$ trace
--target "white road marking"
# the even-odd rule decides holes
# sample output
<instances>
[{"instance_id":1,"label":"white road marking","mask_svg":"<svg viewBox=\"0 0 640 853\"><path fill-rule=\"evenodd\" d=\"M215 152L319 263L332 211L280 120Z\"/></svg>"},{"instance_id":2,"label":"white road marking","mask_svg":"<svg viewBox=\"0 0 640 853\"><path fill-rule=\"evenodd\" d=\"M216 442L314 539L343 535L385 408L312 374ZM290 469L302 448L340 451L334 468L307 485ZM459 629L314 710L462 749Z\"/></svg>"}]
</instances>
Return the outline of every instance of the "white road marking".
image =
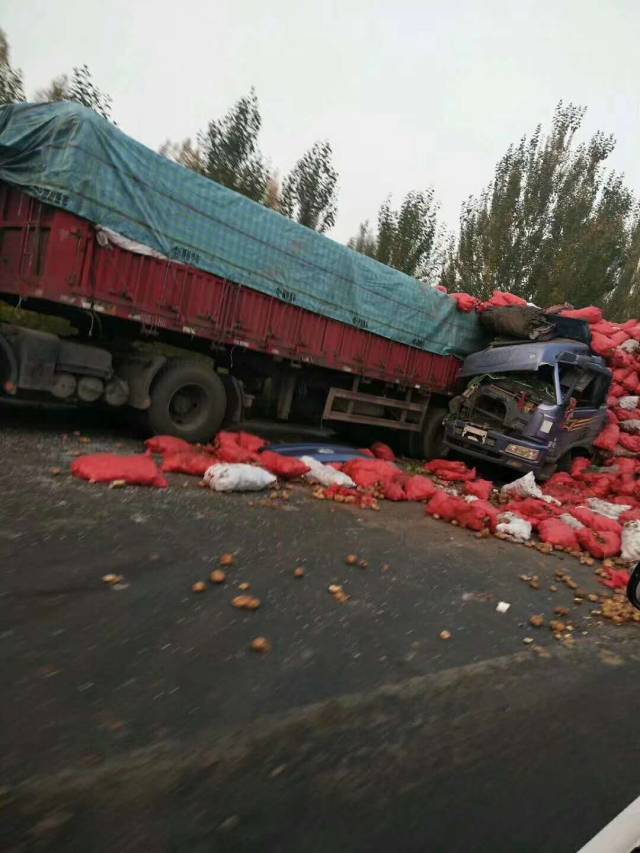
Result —
<instances>
[{"instance_id":1,"label":"white road marking","mask_svg":"<svg viewBox=\"0 0 640 853\"><path fill-rule=\"evenodd\" d=\"M577 853L631 853L640 843L640 797L638 797L584 846Z\"/></svg>"}]
</instances>

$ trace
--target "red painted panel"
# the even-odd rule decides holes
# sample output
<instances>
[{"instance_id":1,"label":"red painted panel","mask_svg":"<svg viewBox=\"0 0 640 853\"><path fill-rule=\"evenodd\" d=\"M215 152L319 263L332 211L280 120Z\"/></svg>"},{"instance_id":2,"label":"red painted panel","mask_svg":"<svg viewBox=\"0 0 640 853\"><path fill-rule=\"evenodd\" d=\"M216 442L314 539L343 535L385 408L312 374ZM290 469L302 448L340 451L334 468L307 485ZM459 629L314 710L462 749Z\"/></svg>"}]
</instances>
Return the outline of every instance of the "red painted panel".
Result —
<instances>
[{"instance_id":1,"label":"red painted panel","mask_svg":"<svg viewBox=\"0 0 640 853\"><path fill-rule=\"evenodd\" d=\"M151 326L156 325L226 344L246 346L272 354L406 386L412 385L431 390L445 390L453 384L459 368L458 359L431 354L360 330L182 264L132 253L115 246L100 247L91 224L63 211L48 206L7 185L0 183L0 291L86 306L93 303L98 309Z\"/></svg>"}]
</instances>

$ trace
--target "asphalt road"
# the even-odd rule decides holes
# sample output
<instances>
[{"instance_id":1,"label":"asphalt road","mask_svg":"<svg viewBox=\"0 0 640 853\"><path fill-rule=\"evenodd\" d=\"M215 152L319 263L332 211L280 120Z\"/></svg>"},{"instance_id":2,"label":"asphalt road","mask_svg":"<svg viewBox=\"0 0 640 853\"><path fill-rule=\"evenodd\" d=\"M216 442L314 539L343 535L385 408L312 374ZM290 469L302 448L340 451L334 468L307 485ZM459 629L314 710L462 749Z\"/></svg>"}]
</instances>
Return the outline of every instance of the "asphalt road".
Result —
<instances>
[{"instance_id":1,"label":"asphalt road","mask_svg":"<svg viewBox=\"0 0 640 853\"><path fill-rule=\"evenodd\" d=\"M496 540L485 540L425 517L421 506L384 504L379 514L313 500L307 487L293 487L288 501L243 495L215 495L186 477L172 477L170 489L110 489L73 480L66 472L75 453L141 447L116 426L72 413L0 408L2 523L0 530L0 665L4 687L0 724L0 848L16 850L223 851L574 851L640 792L635 726L640 652L638 627L605 625L552 576L562 566L588 591L600 592L591 568ZM547 631L528 626L530 614L550 616L558 603L572 608L575 644L565 649ZM236 555L226 583L194 596L190 584L207 576L223 551ZM245 614L229 604L241 581L263 600L259 611ZM270 639L272 652L258 656L248 645L258 634ZM339 605L326 590L329 584L342 583L350 601ZM348 567L343 559L352 552L369 561L368 569ZM100 578L110 572L123 575L123 584L111 589ZM521 572L541 577L537 592L519 579ZM498 600L511 603L506 615L495 611ZM304 579L292 577L297 565L305 567Z\"/></svg>"}]
</instances>

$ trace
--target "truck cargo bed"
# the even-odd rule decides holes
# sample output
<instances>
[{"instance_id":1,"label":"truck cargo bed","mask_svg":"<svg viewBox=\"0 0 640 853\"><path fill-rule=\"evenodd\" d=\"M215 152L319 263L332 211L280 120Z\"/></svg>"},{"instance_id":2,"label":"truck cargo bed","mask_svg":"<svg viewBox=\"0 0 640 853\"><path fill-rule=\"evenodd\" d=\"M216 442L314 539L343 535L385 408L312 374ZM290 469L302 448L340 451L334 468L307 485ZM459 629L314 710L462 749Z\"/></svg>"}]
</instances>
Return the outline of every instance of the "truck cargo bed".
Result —
<instances>
[{"instance_id":1,"label":"truck cargo bed","mask_svg":"<svg viewBox=\"0 0 640 853\"><path fill-rule=\"evenodd\" d=\"M126 250L114 244L102 245L96 240L96 229L89 221L41 202L12 185L0 182L0 293L27 300L27 308L36 300L112 316L136 324L142 333L163 330L181 335L186 342L195 337L223 346L245 348L288 359L428 391L447 391L454 382L461 364L456 357L437 355L364 331L184 264Z\"/></svg>"}]
</instances>

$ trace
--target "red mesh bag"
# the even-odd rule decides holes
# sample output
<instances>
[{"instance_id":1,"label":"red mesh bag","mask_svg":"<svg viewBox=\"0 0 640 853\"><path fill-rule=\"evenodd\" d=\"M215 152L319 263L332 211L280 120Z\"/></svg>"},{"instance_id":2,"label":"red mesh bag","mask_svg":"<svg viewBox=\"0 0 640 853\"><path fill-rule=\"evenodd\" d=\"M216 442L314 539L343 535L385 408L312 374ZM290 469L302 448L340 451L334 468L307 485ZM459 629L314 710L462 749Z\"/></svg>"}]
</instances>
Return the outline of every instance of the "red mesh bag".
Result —
<instances>
[{"instance_id":1,"label":"red mesh bag","mask_svg":"<svg viewBox=\"0 0 640 853\"><path fill-rule=\"evenodd\" d=\"M396 458L394 451L386 444L382 442L375 442L371 447L372 452L376 458L391 462L394 462Z\"/></svg>"},{"instance_id":2,"label":"red mesh bag","mask_svg":"<svg viewBox=\"0 0 640 853\"><path fill-rule=\"evenodd\" d=\"M241 446L238 441L238 434L222 431L216 437L214 448L215 455L223 462L230 463L249 463L257 460L258 456L256 452Z\"/></svg>"},{"instance_id":3,"label":"red mesh bag","mask_svg":"<svg viewBox=\"0 0 640 853\"><path fill-rule=\"evenodd\" d=\"M618 495L626 497L635 495L638 483L635 476L630 474L623 475L615 482L615 489Z\"/></svg>"},{"instance_id":4,"label":"red mesh bag","mask_svg":"<svg viewBox=\"0 0 640 853\"><path fill-rule=\"evenodd\" d=\"M613 532L620 536L621 534L621 525L613 519L605 517L593 512L585 507L575 507L570 510L571 515L582 523L587 528L599 532Z\"/></svg>"},{"instance_id":5,"label":"red mesh bag","mask_svg":"<svg viewBox=\"0 0 640 853\"><path fill-rule=\"evenodd\" d=\"M622 514L619 518L620 522L623 524L633 521L640 521L640 507L635 507Z\"/></svg>"},{"instance_id":6,"label":"red mesh bag","mask_svg":"<svg viewBox=\"0 0 640 853\"><path fill-rule=\"evenodd\" d=\"M582 548L590 553L595 559L603 559L615 556L620 553L621 545L621 539L618 533L611 531L600 531L584 528L577 531L577 538L579 543Z\"/></svg>"},{"instance_id":7,"label":"red mesh bag","mask_svg":"<svg viewBox=\"0 0 640 853\"><path fill-rule=\"evenodd\" d=\"M223 442L215 446L215 453L219 460L226 463L250 463L256 460L258 454L241 447L235 443L229 442Z\"/></svg>"},{"instance_id":8,"label":"red mesh bag","mask_svg":"<svg viewBox=\"0 0 640 853\"><path fill-rule=\"evenodd\" d=\"M626 420L631 420L640 419L640 409L628 409L616 408L614 412L618 422L622 422Z\"/></svg>"},{"instance_id":9,"label":"red mesh bag","mask_svg":"<svg viewBox=\"0 0 640 853\"><path fill-rule=\"evenodd\" d=\"M613 350L617 345L607 336L599 334L593 331L592 336L591 349L598 354L602 356L605 356Z\"/></svg>"},{"instance_id":10,"label":"red mesh bag","mask_svg":"<svg viewBox=\"0 0 640 853\"><path fill-rule=\"evenodd\" d=\"M582 481L584 485L580 503L589 497L604 498L611 494L612 487L616 480L616 475L592 473L587 472L583 476Z\"/></svg>"},{"instance_id":11,"label":"red mesh bag","mask_svg":"<svg viewBox=\"0 0 640 853\"><path fill-rule=\"evenodd\" d=\"M402 473L394 464L384 460L374 459L362 459L356 458L345 463L342 470L361 488L370 488L380 484L383 486L397 479Z\"/></svg>"},{"instance_id":12,"label":"red mesh bag","mask_svg":"<svg viewBox=\"0 0 640 853\"><path fill-rule=\"evenodd\" d=\"M553 518L560 513L562 509L537 498L527 498L523 500L514 500L504 505L501 510L514 512L521 516L531 523L534 528L537 528L540 522L549 518Z\"/></svg>"},{"instance_id":13,"label":"red mesh bag","mask_svg":"<svg viewBox=\"0 0 640 853\"><path fill-rule=\"evenodd\" d=\"M240 431L236 433L227 433L227 435L235 435L239 446L255 453L259 451L266 446L267 442L262 438L246 432Z\"/></svg>"},{"instance_id":14,"label":"red mesh bag","mask_svg":"<svg viewBox=\"0 0 640 853\"><path fill-rule=\"evenodd\" d=\"M585 457L578 457L573 460L571 468L571 476L574 478L580 478L583 473L592 465L591 460Z\"/></svg>"},{"instance_id":15,"label":"red mesh bag","mask_svg":"<svg viewBox=\"0 0 640 853\"><path fill-rule=\"evenodd\" d=\"M195 476L203 477L209 467L218 461L215 456L191 450L182 452L172 453L167 453L164 457L162 467L162 473L180 473Z\"/></svg>"},{"instance_id":16,"label":"red mesh bag","mask_svg":"<svg viewBox=\"0 0 640 853\"><path fill-rule=\"evenodd\" d=\"M389 482L384 487L384 499L392 501L403 501L407 500L407 496L403 487L399 482Z\"/></svg>"},{"instance_id":17,"label":"red mesh bag","mask_svg":"<svg viewBox=\"0 0 640 853\"><path fill-rule=\"evenodd\" d=\"M161 474L151 456L146 454L123 456L107 453L99 453L79 457L75 459L71 466L73 476L93 482L105 483L117 480L122 480L131 485L153 486L163 488L169 484Z\"/></svg>"},{"instance_id":18,"label":"red mesh bag","mask_svg":"<svg viewBox=\"0 0 640 853\"><path fill-rule=\"evenodd\" d=\"M479 531L486 527L495 532L498 521L498 515L502 512L488 502L480 499L472 502L463 501L464 507L457 509L455 516L461 526L475 531Z\"/></svg>"},{"instance_id":19,"label":"red mesh bag","mask_svg":"<svg viewBox=\"0 0 640 853\"><path fill-rule=\"evenodd\" d=\"M620 330L610 335L609 338L614 344L617 347L629 339L630 336L628 332L623 330Z\"/></svg>"},{"instance_id":20,"label":"red mesh bag","mask_svg":"<svg viewBox=\"0 0 640 853\"><path fill-rule=\"evenodd\" d=\"M477 298L465 293L453 293L449 295L456 301L457 309L462 312L468 313L474 310L479 305L479 301Z\"/></svg>"},{"instance_id":21,"label":"red mesh bag","mask_svg":"<svg viewBox=\"0 0 640 853\"><path fill-rule=\"evenodd\" d=\"M623 350L618 348L614 353L610 361L610 366L620 369L623 368L630 368L634 366L635 360L631 355Z\"/></svg>"},{"instance_id":22,"label":"red mesh bag","mask_svg":"<svg viewBox=\"0 0 640 853\"><path fill-rule=\"evenodd\" d=\"M612 498L608 498L609 502L622 506L627 506L634 507L640 505L640 503L637 498L633 496L624 495L622 496L616 496Z\"/></svg>"},{"instance_id":23,"label":"red mesh bag","mask_svg":"<svg viewBox=\"0 0 640 853\"><path fill-rule=\"evenodd\" d=\"M274 475L283 479L291 479L302 476L310 470L308 466L298 458L286 456L269 450L265 450L259 455L257 460L260 466L264 468Z\"/></svg>"},{"instance_id":24,"label":"red mesh bag","mask_svg":"<svg viewBox=\"0 0 640 853\"><path fill-rule=\"evenodd\" d=\"M602 321L602 310L594 306L590 306L579 309L568 309L560 311L560 316L579 320L583 320L590 324L596 324Z\"/></svg>"},{"instance_id":25,"label":"red mesh bag","mask_svg":"<svg viewBox=\"0 0 640 853\"><path fill-rule=\"evenodd\" d=\"M593 446L606 451L612 452L618 443L618 440L620 436L620 427L616 424L611 423L606 425L593 442Z\"/></svg>"},{"instance_id":26,"label":"red mesh bag","mask_svg":"<svg viewBox=\"0 0 640 853\"><path fill-rule=\"evenodd\" d=\"M628 366L626 367L618 367L613 370L613 381L620 384L623 383L626 378L629 374L634 372L633 367Z\"/></svg>"},{"instance_id":27,"label":"red mesh bag","mask_svg":"<svg viewBox=\"0 0 640 853\"><path fill-rule=\"evenodd\" d=\"M497 290L494 291L488 303L490 307L500 307L519 306L523 307L527 305L526 300L514 294Z\"/></svg>"},{"instance_id":28,"label":"red mesh bag","mask_svg":"<svg viewBox=\"0 0 640 853\"><path fill-rule=\"evenodd\" d=\"M615 464L620 474L625 475L633 474L637 472L639 463L636 459L621 457L615 460Z\"/></svg>"},{"instance_id":29,"label":"red mesh bag","mask_svg":"<svg viewBox=\"0 0 640 853\"><path fill-rule=\"evenodd\" d=\"M426 513L433 516L436 515L446 521L450 521L457 517L466 507L465 501L461 498L447 494L444 490L437 490L426 506Z\"/></svg>"},{"instance_id":30,"label":"red mesh bag","mask_svg":"<svg viewBox=\"0 0 640 853\"><path fill-rule=\"evenodd\" d=\"M619 330L620 326L618 324L603 320L591 325L591 332L609 336Z\"/></svg>"},{"instance_id":31,"label":"red mesh bag","mask_svg":"<svg viewBox=\"0 0 640 853\"><path fill-rule=\"evenodd\" d=\"M189 442L177 437L166 435L160 435L149 438L145 441L145 445L150 452L156 454L162 454L193 450L193 446Z\"/></svg>"},{"instance_id":32,"label":"red mesh bag","mask_svg":"<svg viewBox=\"0 0 640 853\"><path fill-rule=\"evenodd\" d=\"M407 500L412 501L423 501L428 500L436 493L436 487L430 479L421 475L415 475L407 479L405 483L404 488Z\"/></svg>"},{"instance_id":33,"label":"red mesh bag","mask_svg":"<svg viewBox=\"0 0 640 853\"><path fill-rule=\"evenodd\" d=\"M625 449L633 453L640 453L640 435L634 435L622 432L620 432L617 443Z\"/></svg>"},{"instance_id":34,"label":"red mesh bag","mask_svg":"<svg viewBox=\"0 0 640 853\"><path fill-rule=\"evenodd\" d=\"M551 518L542 521L539 523L537 532L541 540L551 544L555 549L574 550L578 550L578 541L576 535L576 531L563 522L556 518Z\"/></svg>"},{"instance_id":35,"label":"red mesh bag","mask_svg":"<svg viewBox=\"0 0 640 853\"><path fill-rule=\"evenodd\" d=\"M425 463L424 470L437 476L442 479L453 482L457 481L461 482L473 480L476 476L476 468L468 469L464 462L438 459Z\"/></svg>"},{"instance_id":36,"label":"red mesh bag","mask_svg":"<svg viewBox=\"0 0 640 853\"><path fill-rule=\"evenodd\" d=\"M493 489L493 483L490 481L482 479L478 479L474 481L469 481L465 483L465 493L476 497L485 501L489 499Z\"/></svg>"}]
</instances>

